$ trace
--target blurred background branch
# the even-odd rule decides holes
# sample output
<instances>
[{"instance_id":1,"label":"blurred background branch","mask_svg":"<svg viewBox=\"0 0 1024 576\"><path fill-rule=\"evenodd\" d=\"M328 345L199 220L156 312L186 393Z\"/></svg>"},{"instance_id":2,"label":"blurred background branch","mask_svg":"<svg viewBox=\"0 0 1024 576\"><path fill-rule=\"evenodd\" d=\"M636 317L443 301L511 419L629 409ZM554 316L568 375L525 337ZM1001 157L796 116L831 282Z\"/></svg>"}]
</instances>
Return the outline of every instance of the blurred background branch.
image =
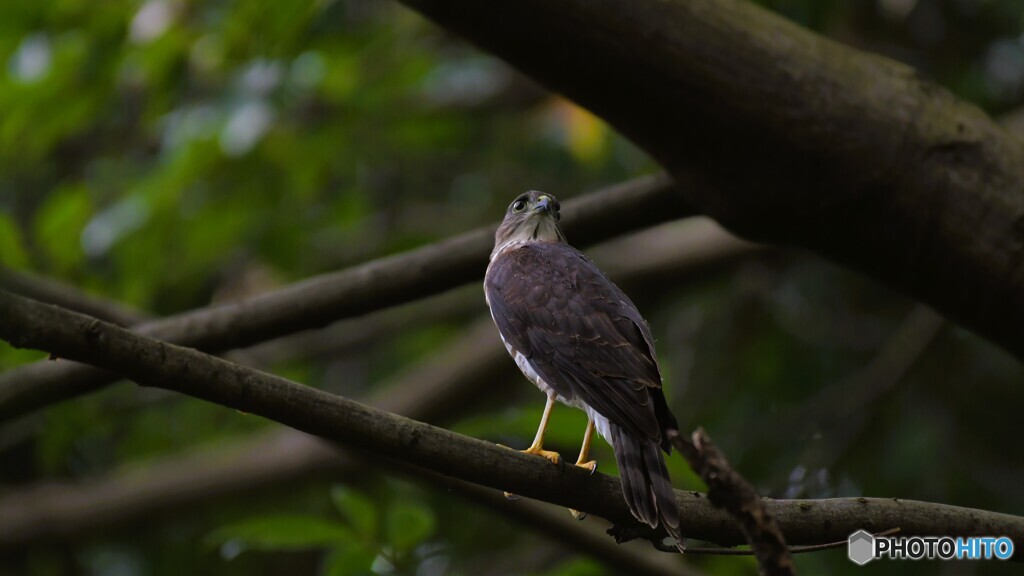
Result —
<instances>
[{"instance_id":1,"label":"blurred background branch","mask_svg":"<svg viewBox=\"0 0 1024 576\"><path fill-rule=\"evenodd\" d=\"M150 319L150 316L118 302L87 294L76 288L50 279L24 272L18 272L0 264L0 288L21 295L43 302L51 303L67 309L79 312L125 327L141 323Z\"/></svg>"},{"instance_id":2,"label":"blurred background branch","mask_svg":"<svg viewBox=\"0 0 1024 576\"><path fill-rule=\"evenodd\" d=\"M338 320L435 294L481 277L493 242L493 226L488 226L407 253L365 263L346 270L316 277L244 301L215 305L138 326L138 333L211 352L220 352L312 328L318 328ZM671 194L671 183L665 176L655 176L624 183L565 204L566 231L584 245L639 228L683 216L689 212L684 203ZM118 380L114 375L87 366L40 364L0 374L0 422L56 402L87 393Z\"/></svg>"}]
</instances>

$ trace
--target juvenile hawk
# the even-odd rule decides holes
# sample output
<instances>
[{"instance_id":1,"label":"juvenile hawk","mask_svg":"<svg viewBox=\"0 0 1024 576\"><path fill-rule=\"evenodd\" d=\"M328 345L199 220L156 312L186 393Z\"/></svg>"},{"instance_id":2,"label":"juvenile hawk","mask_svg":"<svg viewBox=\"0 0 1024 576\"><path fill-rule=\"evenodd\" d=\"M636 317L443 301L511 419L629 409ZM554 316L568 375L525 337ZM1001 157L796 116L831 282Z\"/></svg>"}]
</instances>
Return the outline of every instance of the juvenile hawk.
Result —
<instances>
[{"instance_id":1,"label":"juvenile hawk","mask_svg":"<svg viewBox=\"0 0 1024 576\"><path fill-rule=\"evenodd\" d=\"M614 447L626 502L635 518L653 527L661 526L683 546L679 531L679 512L661 450L671 453L666 430L679 428L661 389L661 377L649 328L631 300L579 251L568 245L559 225L559 202L551 195L530 191L513 200L497 232L484 284L487 303L505 346L524 375L547 394L547 401L536 437L526 453L541 455L557 463L560 455L543 449L544 434L555 400L585 410L589 419L577 465L594 471L597 462L587 460L594 429Z\"/></svg>"}]
</instances>

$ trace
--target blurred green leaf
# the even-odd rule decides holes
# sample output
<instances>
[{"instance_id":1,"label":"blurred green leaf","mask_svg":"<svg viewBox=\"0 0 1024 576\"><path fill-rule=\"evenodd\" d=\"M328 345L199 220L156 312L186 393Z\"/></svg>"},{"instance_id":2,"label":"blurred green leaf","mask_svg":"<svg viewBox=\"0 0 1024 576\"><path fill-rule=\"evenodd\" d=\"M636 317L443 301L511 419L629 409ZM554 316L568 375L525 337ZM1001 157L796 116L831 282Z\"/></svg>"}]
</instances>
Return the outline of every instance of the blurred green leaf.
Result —
<instances>
[{"instance_id":1,"label":"blurred green leaf","mask_svg":"<svg viewBox=\"0 0 1024 576\"><path fill-rule=\"evenodd\" d=\"M601 564L594 560L587 558L581 558L562 563L548 570L532 573L532 576L597 576L607 573Z\"/></svg>"},{"instance_id":2,"label":"blurred green leaf","mask_svg":"<svg viewBox=\"0 0 1024 576\"><path fill-rule=\"evenodd\" d=\"M61 274L67 274L81 266L84 257L80 240L81 234L92 215L93 210L88 191L84 185L74 185L61 188L46 198L36 213L34 227L36 242L54 269Z\"/></svg>"},{"instance_id":3,"label":"blurred green leaf","mask_svg":"<svg viewBox=\"0 0 1024 576\"><path fill-rule=\"evenodd\" d=\"M229 546L231 550L228 554L232 556L249 549L270 550L295 550L320 548L355 539L354 535L348 527L338 523L311 516L285 515L255 517L220 528L208 535L205 540L210 545L222 547Z\"/></svg>"},{"instance_id":4,"label":"blurred green leaf","mask_svg":"<svg viewBox=\"0 0 1024 576\"><path fill-rule=\"evenodd\" d=\"M341 546L331 550L325 558L321 572L322 576L359 576L375 574L371 569L377 555L363 546Z\"/></svg>"},{"instance_id":5,"label":"blurred green leaf","mask_svg":"<svg viewBox=\"0 0 1024 576\"><path fill-rule=\"evenodd\" d=\"M365 496L345 486L339 485L331 488L331 499L337 509L348 521L357 534L370 541L375 540L377 535L377 509L373 502Z\"/></svg>"},{"instance_id":6,"label":"blurred green leaf","mask_svg":"<svg viewBox=\"0 0 1024 576\"><path fill-rule=\"evenodd\" d=\"M389 543L400 553L408 552L434 533L436 522L433 512L430 508L417 502L407 501L397 501L392 503L388 510L387 526Z\"/></svg>"},{"instance_id":7,"label":"blurred green leaf","mask_svg":"<svg viewBox=\"0 0 1024 576\"><path fill-rule=\"evenodd\" d=\"M20 229L14 220L4 213L0 213L0 263L11 268L25 268L28 264L28 256L25 249Z\"/></svg>"}]
</instances>

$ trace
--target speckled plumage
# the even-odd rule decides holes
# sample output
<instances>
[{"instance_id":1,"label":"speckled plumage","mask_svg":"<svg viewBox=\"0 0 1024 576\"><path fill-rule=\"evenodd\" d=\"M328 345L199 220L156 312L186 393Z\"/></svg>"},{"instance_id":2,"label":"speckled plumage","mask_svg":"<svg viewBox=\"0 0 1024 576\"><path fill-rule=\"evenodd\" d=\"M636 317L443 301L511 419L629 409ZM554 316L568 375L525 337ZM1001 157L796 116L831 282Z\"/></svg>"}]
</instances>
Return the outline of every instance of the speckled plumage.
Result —
<instances>
[{"instance_id":1,"label":"speckled plumage","mask_svg":"<svg viewBox=\"0 0 1024 576\"><path fill-rule=\"evenodd\" d=\"M613 446L620 471L625 497L634 516L653 527L663 524L669 533L678 538L679 514L660 448L669 454L670 448L665 432L678 426L665 401L653 340L648 326L630 299L579 251L565 243L561 232L534 239L532 234L515 235L516 226L529 230L537 224L511 209L499 232L484 283L487 302L504 343L524 374L546 393L555 393L559 402L585 410L595 423L597 431ZM551 221L558 225L557 200ZM526 201L535 202L539 193L531 192Z\"/></svg>"}]
</instances>

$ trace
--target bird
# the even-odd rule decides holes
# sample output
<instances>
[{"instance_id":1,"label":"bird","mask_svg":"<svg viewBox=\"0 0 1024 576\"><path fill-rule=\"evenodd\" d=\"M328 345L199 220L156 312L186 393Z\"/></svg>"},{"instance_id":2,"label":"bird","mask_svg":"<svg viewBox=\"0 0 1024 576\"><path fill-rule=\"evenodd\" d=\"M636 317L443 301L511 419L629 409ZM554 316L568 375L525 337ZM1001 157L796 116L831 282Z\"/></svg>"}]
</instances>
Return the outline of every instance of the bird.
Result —
<instances>
[{"instance_id":1,"label":"bird","mask_svg":"<svg viewBox=\"0 0 1024 576\"><path fill-rule=\"evenodd\" d=\"M594 430L612 446L619 469L624 498L634 518L654 528L662 526L682 552L685 548L680 532L679 510L663 456L671 453L669 430L678 431L678 423L668 407L662 388L662 379L650 328L632 301L583 253L569 245L561 227L560 203L554 195L531 190L514 198L497 230L484 281L485 299L505 347L525 377L548 396L534 442L524 451L559 463L560 454L543 449L544 436L555 402L584 410L589 418L576 466L595 472L597 463L588 459ZM579 520L586 515L570 509Z\"/></svg>"}]
</instances>

